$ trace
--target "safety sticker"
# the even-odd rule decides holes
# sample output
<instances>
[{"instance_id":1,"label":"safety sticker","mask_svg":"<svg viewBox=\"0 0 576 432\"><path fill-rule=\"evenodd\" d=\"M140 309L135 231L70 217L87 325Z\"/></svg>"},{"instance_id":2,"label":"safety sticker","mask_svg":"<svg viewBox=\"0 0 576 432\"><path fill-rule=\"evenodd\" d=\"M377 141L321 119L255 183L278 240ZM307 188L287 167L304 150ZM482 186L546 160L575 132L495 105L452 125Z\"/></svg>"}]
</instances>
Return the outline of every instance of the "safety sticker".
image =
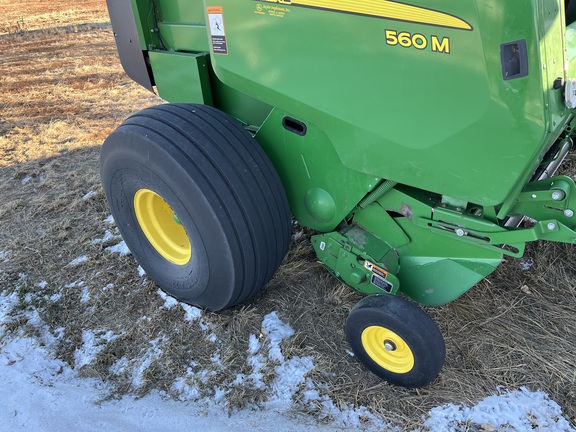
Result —
<instances>
[{"instance_id":1,"label":"safety sticker","mask_svg":"<svg viewBox=\"0 0 576 432\"><path fill-rule=\"evenodd\" d=\"M381 289L388 293L392 292L393 287L392 283L387 280L388 272L382 268L374 264L369 261L364 261L364 267L372 273L371 279L371 283Z\"/></svg>"},{"instance_id":2,"label":"safety sticker","mask_svg":"<svg viewBox=\"0 0 576 432\"><path fill-rule=\"evenodd\" d=\"M213 52L215 54L228 55L228 50L223 17L223 7L208 7L207 9Z\"/></svg>"}]
</instances>

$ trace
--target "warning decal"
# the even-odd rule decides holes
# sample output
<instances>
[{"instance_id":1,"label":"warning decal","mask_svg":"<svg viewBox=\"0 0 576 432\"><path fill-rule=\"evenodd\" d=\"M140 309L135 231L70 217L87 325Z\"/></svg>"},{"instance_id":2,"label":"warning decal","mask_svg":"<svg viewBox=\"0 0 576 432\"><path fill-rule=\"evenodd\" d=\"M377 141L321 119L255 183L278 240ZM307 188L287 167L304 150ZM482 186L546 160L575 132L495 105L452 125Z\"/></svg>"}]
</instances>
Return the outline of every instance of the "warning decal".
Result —
<instances>
[{"instance_id":1,"label":"warning decal","mask_svg":"<svg viewBox=\"0 0 576 432\"><path fill-rule=\"evenodd\" d=\"M364 261L364 267L372 273L371 279L371 283L384 291L389 293L392 292L393 287L392 283L387 280L388 272L382 268L368 261Z\"/></svg>"},{"instance_id":2,"label":"warning decal","mask_svg":"<svg viewBox=\"0 0 576 432\"><path fill-rule=\"evenodd\" d=\"M208 7L207 10L212 44L213 54L220 54L224 55L228 54L227 42L226 37L223 18L223 11L222 7Z\"/></svg>"}]
</instances>

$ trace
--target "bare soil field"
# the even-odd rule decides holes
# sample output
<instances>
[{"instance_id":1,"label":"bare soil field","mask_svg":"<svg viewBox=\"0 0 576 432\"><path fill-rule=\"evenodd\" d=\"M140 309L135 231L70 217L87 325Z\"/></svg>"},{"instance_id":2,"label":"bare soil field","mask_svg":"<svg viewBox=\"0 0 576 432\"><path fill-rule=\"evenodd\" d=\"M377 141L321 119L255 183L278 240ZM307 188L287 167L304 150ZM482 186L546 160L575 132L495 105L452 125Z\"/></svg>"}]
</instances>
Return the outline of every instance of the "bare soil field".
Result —
<instances>
[{"instance_id":1,"label":"bare soil field","mask_svg":"<svg viewBox=\"0 0 576 432\"><path fill-rule=\"evenodd\" d=\"M168 309L155 284L139 272L134 258L110 251L121 240L108 218L110 214L99 181L99 148L106 137L130 113L163 101L135 84L124 74L118 59L104 1L0 1L3 13L0 23L0 223L0 290L19 293L22 309L34 305L53 333L64 332L57 356L74 366L76 350L82 345L83 330L107 329L120 336L104 347L95 360L79 369L83 376L96 377L112 385L117 396L130 392L142 395L156 388L170 397L174 378L184 375L192 359L203 369L213 368L216 352L222 366L203 383L203 391L209 396L217 386L226 389L230 409L260 404L267 389L236 388L230 381L240 373L250 373L246 360L250 335L260 333L263 316L275 310L297 333L282 345L286 356L312 356L316 367L309 376L337 406L367 406L375 415L409 430L419 428L423 414L444 403L472 403L504 389L543 390L562 407L565 417L576 425L576 247L540 242L529 245L523 259L507 259L497 271L456 301L440 308L427 309L446 337L447 361L438 379L427 388L411 390L388 385L367 371L349 352L343 329L347 314L360 297L331 277L316 261L307 231L295 226L298 235L277 275L253 301L222 313L204 313L202 322L185 321L183 309ZM137 357L158 337L164 340L163 354L146 369L143 385L135 389L131 377L111 373L109 368L120 359ZM576 174L576 163L569 159L561 169L568 175ZM25 327L33 335L34 327L25 322L11 323L13 332ZM216 337L208 338L201 327L208 325ZM270 383L275 373L271 367L263 380ZM479 425L462 425L468 430L482 430ZM315 409L307 405L303 411L314 415Z\"/></svg>"}]
</instances>

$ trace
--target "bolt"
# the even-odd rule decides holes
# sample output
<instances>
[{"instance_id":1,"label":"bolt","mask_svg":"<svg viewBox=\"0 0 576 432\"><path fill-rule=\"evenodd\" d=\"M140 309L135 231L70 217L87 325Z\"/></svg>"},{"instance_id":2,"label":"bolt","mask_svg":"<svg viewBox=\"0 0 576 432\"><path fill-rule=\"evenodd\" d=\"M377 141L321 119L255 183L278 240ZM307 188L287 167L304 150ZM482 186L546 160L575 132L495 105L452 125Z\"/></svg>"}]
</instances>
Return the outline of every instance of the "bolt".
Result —
<instances>
[{"instance_id":1,"label":"bolt","mask_svg":"<svg viewBox=\"0 0 576 432\"><path fill-rule=\"evenodd\" d=\"M537 196L536 194L532 194L531 196L534 200L535 198L536 200Z\"/></svg>"},{"instance_id":2,"label":"bolt","mask_svg":"<svg viewBox=\"0 0 576 432\"><path fill-rule=\"evenodd\" d=\"M548 223L547 226L548 229L551 230L551 231L556 229L556 224L551 222L552 223Z\"/></svg>"},{"instance_id":3,"label":"bolt","mask_svg":"<svg viewBox=\"0 0 576 432\"><path fill-rule=\"evenodd\" d=\"M466 232L462 229L456 229L455 232L458 236L462 237L462 236L466 235Z\"/></svg>"},{"instance_id":4,"label":"bolt","mask_svg":"<svg viewBox=\"0 0 576 432\"><path fill-rule=\"evenodd\" d=\"M552 193L552 199L558 201L558 200L562 200L564 197L564 193L561 191L555 191L553 192Z\"/></svg>"},{"instance_id":5,"label":"bolt","mask_svg":"<svg viewBox=\"0 0 576 432\"><path fill-rule=\"evenodd\" d=\"M397 347L396 346L394 342L390 340L385 340L384 345L386 351L395 351Z\"/></svg>"},{"instance_id":6,"label":"bolt","mask_svg":"<svg viewBox=\"0 0 576 432\"><path fill-rule=\"evenodd\" d=\"M564 216L569 217L569 218L573 216L574 215L574 211L570 210L572 209L568 209L564 211Z\"/></svg>"}]
</instances>

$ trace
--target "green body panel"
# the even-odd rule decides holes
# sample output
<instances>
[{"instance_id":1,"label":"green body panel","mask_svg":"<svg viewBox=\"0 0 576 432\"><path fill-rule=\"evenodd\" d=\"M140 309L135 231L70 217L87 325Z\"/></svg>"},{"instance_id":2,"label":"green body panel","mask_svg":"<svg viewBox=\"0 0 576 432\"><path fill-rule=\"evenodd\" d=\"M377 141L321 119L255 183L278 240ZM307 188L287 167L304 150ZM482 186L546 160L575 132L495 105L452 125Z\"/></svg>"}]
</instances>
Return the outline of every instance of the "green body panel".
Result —
<instances>
[{"instance_id":1,"label":"green body panel","mask_svg":"<svg viewBox=\"0 0 576 432\"><path fill-rule=\"evenodd\" d=\"M398 243L391 243L399 257L400 268L398 274L401 292L419 303L429 306L438 306L452 301L489 274L498 266L502 258L502 251L474 243L463 242L458 235L445 230L437 230L427 224L422 226L416 222L423 219L428 220L437 217L443 221L447 218L441 213L449 211L433 194L405 187L400 187L389 191L371 206L387 213L398 215L384 226L377 227L381 236L387 240L397 238ZM468 219L478 224L496 226L481 218L468 214ZM391 227L404 233L404 238L397 235L390 235ZM362 222L363 210L353 220ZM467 228L459 220L458 227ZM463 217L461 212L453 212Z\"/></svg>"},{"instance_id":2,"label":"green body panel","mask_svg":"<svg viewBox=\"0 0 576 432\"><path fill-rule=\"evenodd\" d=\"M135 21L139 36L139 40L141 48L144 51L149 48L160 47L160 41L158 37L158 33L152 31L155 27L155 16L153 12L153 6L150 0L130 0L135 16Z\"/></svg>"},{"instance_id":3,"label":"green body panel","mask_svg":"<svg viewBox=\"0 0 576 432\"><path fill-rule=\"evenodd\" d=\"M212 96L209 83L208 66L208 57L204 54L167 53L162 51L150 51L149 56L154 75L158 93L163 98L176 103L180 102L204 104L212 105Z\"/></svg>"},{"instance_id":4,"label":"green body panel","mask_svg":"<svg viewBox=\"0 0 576 432\"><path fill-rule=\"evenodd\" d=\"M177 51L182 51L187 52L191 51L200 52L208 52L209 50L208 40L206 38L206 29L205 25L176 24L172 23L159 23L158 27L164 43Z\"/></svg>"},{"instance_id":5,"label":"green body panel","mask_svg":"<svg viewBox=\"0 0 576 432\"><path fill-rule=\"evenodd\" d=\"M564 54L562 44L544 48L541 39L563 36L560 12L533 26L540 8L549 3L558 6L558 1L454 2L445 0L435 2L434 7L466 20L474 29L466 30L403 22L295 6L284 6L285 12L282 17L258 13L258 2L243 0L209 0L207 6L222 6L228 44L228 55L213 55L213 67L219 79L233 87L267 102L305 122L312 122L325 131L344 166L350 169L487 206L500 205L515 191L519 192L538 163L543 151L556 139L557 129L553 124L563 113L551 100L561 100L561 92L554 91L548 77L558 68L561 77ZM527 44L529 77L503 81L499 45L524 38ZM386 31L422 35L427 42L427 49L387 45ZM440 41L449 38L449 49L432 51L433 37ZM543 70L547 54L553 55L548 69ZM429 2L413 1L414 5L426 7ZM492 156L497 149L499 158Z\"/></svg>"},{"instance_id":6,"label":"green body panel","mask_svg":"<svg viewBox=\"0 0 576 432\"><path fill-rule=\"evenodd\" d=\"M177 51L200 52L208 52L209 48L206 28L204 8L202 1L190 1L186 2L178 1L166 1L157 3L157 20L159 32L162 38L163 43L172 50Z\"/></svg>"},{"instance_id":7,"label":"green body panel","mask_svg":"<svg viewBox=\"0 0 576 432\"><path fill-rule=\"evenodd\" d=\"M353 210L366 193L376 186L379 179L350 169L343 165L327 134L313 123L307 124L307 132L304 137L286 130L282 127L282 121L287 114L275 108L255 136L273 162L282 180L287 193L292 212L301 224L323 232L331 231Z\"/></svg>"},{"instance_id":8,"label":"green body panel","mask_svg":"<svg viewBox=\"0 0 576 432\"><path fill-rule=\"evenodd\" d=\"M565 40L566 46L566 53L568 61L568 77L576 77L576 23L571 23L566 29L566 36Z\"/></svg>"},{"instance_id":9,"label":"green body panel","mask_svg":"<svg viewBox=\"0 0 576 432\"><path fill-rule=\"evenodd\" d=\"M425 305L439 305L452 301L499 266L503 255L522 256L526 242L540 239L576 243L576 185L568 176L538 180L545 161L565 156L559 149L571 145L575 119L564 98L564 83L576 77L576 24L565 25L564 0L471 0L467 2L412 0L408 3L389 0L343 1L329 0L131 0L143 51L147 53L159 94L170 102L209 103L242 122L270 157L284 185L293 215L301 224L319 231L311 240L320 259L335 276L361 293L400 292ZM516 228L507 222L527 216L537 221L530 227Z\"/></svg>"}]
</instances>

